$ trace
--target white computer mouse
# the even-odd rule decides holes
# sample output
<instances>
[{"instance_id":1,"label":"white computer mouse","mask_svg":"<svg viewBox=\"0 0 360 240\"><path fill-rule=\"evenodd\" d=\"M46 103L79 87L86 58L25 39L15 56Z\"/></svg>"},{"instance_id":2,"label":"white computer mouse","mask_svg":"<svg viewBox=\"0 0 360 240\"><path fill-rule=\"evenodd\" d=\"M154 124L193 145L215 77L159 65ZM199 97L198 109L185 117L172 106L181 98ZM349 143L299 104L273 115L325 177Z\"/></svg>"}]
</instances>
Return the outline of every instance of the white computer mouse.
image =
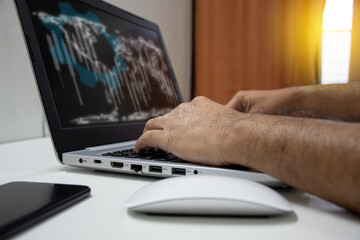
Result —
<instances>
[{"instance_id":1,"label":"white computer mouse","mask_svg":"<svg viewBox=\"0 0 360 240\"><path fill-rule=\"evenodd\" d=\"M175 177L157 181L146 186L137 191L131 196L127 200L125 204L128 209L132 211L139 212L157 214L203 215L219 215L256 216L268 216L285 214L292 211L290 204L286 199L273 189L258 183L243 179L233 177L217 176L185 176L183 177Z\"/></svg>"}]
</instances>

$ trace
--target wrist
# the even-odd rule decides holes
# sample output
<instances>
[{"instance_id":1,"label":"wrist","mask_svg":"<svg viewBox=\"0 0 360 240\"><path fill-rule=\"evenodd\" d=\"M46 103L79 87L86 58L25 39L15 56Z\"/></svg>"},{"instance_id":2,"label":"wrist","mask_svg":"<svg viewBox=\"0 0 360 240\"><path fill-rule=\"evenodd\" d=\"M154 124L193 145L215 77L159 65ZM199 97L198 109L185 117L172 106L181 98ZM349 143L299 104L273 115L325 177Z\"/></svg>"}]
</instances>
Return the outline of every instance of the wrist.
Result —
<instances>
[{"instance_id":1,"label":"wrist","mask_svg":"<svg viewBox=\"0 0 360 240\"><path fill-rule=\"evenodd\" d=\"M283 100L285 104L284 105L282 111L285 115L291 115L295 112L302 112L306 113L310 111L311 102L309 105L309 100L314 93L314 91L313 87L309 86L296 86L294 87L284 88L279 90L284 95Z\"/></svg>"},{"instance_id":2,"label":"wrist","mask_svg":"<svg viewBox=\"0 0 360 240\"><path fill-rule=\"evenodd\" d=\"M257 114L241 113L237 113L231 125L223 133L223 139L220 144L222 147L220 150L222 154L222 162L226 165L241 165L253 168L255 167L255 162L253 162L254 157L256 158L257 153L256 149L260 139L259 138L264 131L264 125L267 125L266 121L267 115Z\"/></svg>"}]
</instances>

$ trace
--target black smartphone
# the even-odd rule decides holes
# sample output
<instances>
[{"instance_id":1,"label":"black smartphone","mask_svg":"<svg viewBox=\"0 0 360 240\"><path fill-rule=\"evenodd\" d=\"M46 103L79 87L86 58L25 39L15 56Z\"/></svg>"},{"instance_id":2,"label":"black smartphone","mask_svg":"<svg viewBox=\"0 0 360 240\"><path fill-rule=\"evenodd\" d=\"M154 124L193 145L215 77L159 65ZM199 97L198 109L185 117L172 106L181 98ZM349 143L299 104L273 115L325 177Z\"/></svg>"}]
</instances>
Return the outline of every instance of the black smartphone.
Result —
<instances>
[{"instance_id":1,"label":"black smartphone","mask_svg":"<svg viewBox=\"0 0 360 240\"><path fill-rule=\"evenodd\" d=\"M0 186L0 239L6 238L32 225L57 212L89 196L90 194L90 188L86 186L78 185L57 184L47 183L23 182L12 182Z\"/></svg>"}]
</instances>

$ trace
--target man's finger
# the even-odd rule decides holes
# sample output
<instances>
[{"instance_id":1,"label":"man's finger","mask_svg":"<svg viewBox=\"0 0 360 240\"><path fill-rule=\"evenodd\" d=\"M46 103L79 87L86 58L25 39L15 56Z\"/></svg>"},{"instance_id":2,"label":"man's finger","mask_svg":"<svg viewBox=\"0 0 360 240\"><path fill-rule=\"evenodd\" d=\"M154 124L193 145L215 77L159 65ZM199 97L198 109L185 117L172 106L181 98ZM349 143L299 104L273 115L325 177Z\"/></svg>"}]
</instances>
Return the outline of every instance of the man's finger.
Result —
<instances>
[{"instance_id":1,"label":"man's finger","mask_svg":"<svg viewBox=\"0 0 360 240\"><path fill-rule=\"evenodd\" d=\"M246 100L245 102L244 96L245 96L243 92L239 92L234 95L234 97L225 105L230 108L231 108L240 112L247 112L246 107L247 103L248 104Z\"/></svg>"},{"instance_id":2,"label":"man's finger","mask_svg":"<svg viewBox=\"0 0 360 240\"><path fill-rule=\"evenodd\" d=\"M158 117L156 118L155 118L148 120L144 128L143 132L151 130L163 130L164 128L164 124L165 122L164 117Z\"/></svg>"},{"instance_id":3,"label":"man's finger","mask_svg":"<svg viewBox=\"0 0 360 240\"><path fill-rule=\"evenodd\" d=\"M136 152L142 152L140 151L146 148L149 147L159 148L165 151L167 151L167 140L164 135L162 130L151 130L144 132L144 133L137 141L135 145L134 150Z\"/></svg>"},{"instance_id":4,"label":"man's finger","mask_svg":"<svg viewBox=\"0 0 360 240\"><path fill-rule=\"evenodd\" d=\"M237 99L233 98L225 105L228 107L236 110L237 109L238 101Z\"/></svg>"}]
</instances>

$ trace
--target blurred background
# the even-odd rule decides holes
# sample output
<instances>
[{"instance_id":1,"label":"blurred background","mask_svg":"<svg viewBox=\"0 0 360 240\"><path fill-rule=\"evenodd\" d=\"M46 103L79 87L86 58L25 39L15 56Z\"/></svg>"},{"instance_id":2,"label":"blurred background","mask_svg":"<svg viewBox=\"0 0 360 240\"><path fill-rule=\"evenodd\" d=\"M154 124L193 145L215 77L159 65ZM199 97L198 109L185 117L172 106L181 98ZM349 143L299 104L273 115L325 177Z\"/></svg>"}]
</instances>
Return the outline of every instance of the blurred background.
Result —
<instances>
[{"instance_id":1,"label":"blurred background","mask_svg":"<svg viewBox=\"0 0 360 240\"><path fill-rule=\"evenodd\" d=\"M300 85L342 83L360 80L360 0L180 0L106 0L112 4L157 23L160 27L184 100L188 101L197 96L202 95L220 103L226 103L238 90L271 89ZM14 5L13 0L0 0L0 7L0 70L0 142L9 142L32 138L47 136L48 132L23 38Z\"/></svg>"},{"instance_id":2,"label":"blurred background","mask_svg":"<svg viewBox=\"0 0 360 240\"><path fill-rule=\"evenodd\" d=\"M349 81L355 81L358 77L357 69L358 57L358 39L360 25L358 0L264 0L229 0L225 1L213 0L195 0L195 43L194 47L195 57L195 65L194 91L195 95L204 95L220 103L225 103L239 90L283 88L296 85L315 84L344 83Z\"/></svg>"}]
</instances>

